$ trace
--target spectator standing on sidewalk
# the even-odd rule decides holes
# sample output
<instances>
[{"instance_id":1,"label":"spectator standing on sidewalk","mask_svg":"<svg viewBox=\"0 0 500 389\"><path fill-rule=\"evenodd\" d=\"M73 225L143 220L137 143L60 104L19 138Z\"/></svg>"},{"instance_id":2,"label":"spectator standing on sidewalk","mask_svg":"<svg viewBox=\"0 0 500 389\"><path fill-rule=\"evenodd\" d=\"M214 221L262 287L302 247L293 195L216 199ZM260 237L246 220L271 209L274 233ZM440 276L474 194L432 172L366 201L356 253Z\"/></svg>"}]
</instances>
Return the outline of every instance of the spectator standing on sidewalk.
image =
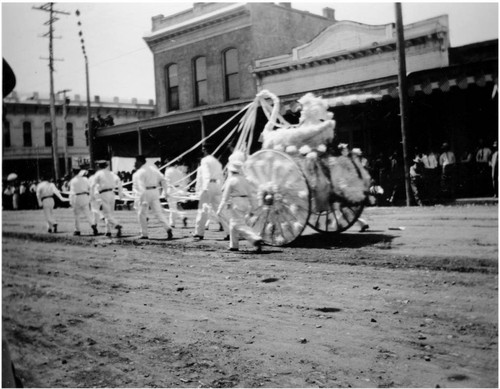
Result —
<instances>
[{"instance_id":1,"label":"spectator standing on sidewalk","mask_svg":"<svg viewBox=\"0 0 500 389\"><path fill-rule=\"evenodd\" d=\"M477 194L481 196L487 195L491 192L490 187L491 189L491 168L490 163L492 152L490 148L485 145L483 139L479 139L478 144L478 148L475 156L476 166L476 183L475 187L478 192Z\"/></svg>"},{"instance_id":2,"label":"spectator standing on sidewalk","mask_svg":"<svg viewBox=\"0 0 500 389\"><path fill-rule=\"evenodd\" d=\"M493 197L498 197L498 149L497 142L496 140L493 144L493 151L490 163L491 163L492 177L493 193Z\"/></svg>"},{"instance_id":3,"label":"spectator standing on sidewalk","mask_svg":"<svg viewBox=\"0 0 500 389\"><path fill-rule=\"evenodd\" d=\"M422 186L422 174L423 164L420 158L416 157L413 160L409 170L411 188L415 202L419 206L423 205L421 198Z\"/></svg>"},{"instance_id":4,"label":"spectator standing on sidewalk","mask_svg":"<svg viewBox=\"0 0 500 389\"><path fill-rule=\"evenodd\" d=\"M446 198L453 198L455 194L455 174L456 160L454 152L450 149L449 144L445 142L442 146L441 150L442 152L439 158L439 164L441 168L441 195Z\"/></svg>"},{"instance_id":5,"label":"spectator standing on sidewalk","mask_svg":"<svg viewBox=\"0 0 500 389\"><path fill-rule=\"evenodd\" d=\"M423 171L423 186L426 197L431 203L435 202L439 196L439 182L440 178L439 167L439 155L435 153L433 148L429 148L429 152L422 155Z\"/></svg>"}]
</instances>

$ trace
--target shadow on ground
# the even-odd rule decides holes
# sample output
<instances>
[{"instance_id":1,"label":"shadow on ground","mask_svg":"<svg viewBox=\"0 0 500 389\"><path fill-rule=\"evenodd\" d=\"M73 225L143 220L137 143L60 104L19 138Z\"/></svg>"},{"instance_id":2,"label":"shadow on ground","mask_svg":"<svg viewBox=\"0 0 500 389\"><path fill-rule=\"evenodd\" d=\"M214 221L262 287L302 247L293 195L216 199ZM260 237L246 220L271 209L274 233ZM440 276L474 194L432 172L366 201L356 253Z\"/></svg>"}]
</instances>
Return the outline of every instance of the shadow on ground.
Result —
<instances>
[{"instance_id":1,"label":"shadow on ground","mask_svg":"<svg viewBox=\"0 0 500 389\"><path fill-rule=\"evenodd\" d=\"M329 234L317 233L310 235L304 235L300 236L288 246L290 247L299 248L359 248L371 246L375 246L379 248L390 248L393 240L397 236L380 233L377 230L372 232L352 234Z\"/></svg>"}]
</instances>

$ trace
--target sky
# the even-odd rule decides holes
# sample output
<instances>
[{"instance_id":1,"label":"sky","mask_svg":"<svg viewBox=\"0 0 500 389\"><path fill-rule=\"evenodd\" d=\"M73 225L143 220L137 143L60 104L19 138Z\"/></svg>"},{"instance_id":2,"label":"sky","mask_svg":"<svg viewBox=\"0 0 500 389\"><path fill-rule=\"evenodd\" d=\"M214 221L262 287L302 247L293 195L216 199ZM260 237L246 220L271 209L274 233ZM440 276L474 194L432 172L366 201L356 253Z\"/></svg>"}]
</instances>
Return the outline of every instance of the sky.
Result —
<instances>
[{"instance_id":1,"label":"sky","mask_svg":"<svg viewBox=\"0 0 500 389\"><path fill-rule=\"evenodd\" d=\"M153 56L143 37L151 31L153 16L161 14L165 16L190 9L194 3L162 1L158 2L65 2L55 3L54 9L69 14L59 14L55 25L53 49L55 58L54 91L69 90L68 94L71 99L77 93L82 100L86 99L86 81L85 62L81 46L79 32L81 30L88 58L90 97L100 96L101 101L112 101L115 96L122 102L130 102L134 98L143 103L155 98ZM15 91L22 100L38 92L41 97L49 97L50 90L49 61L49 39L42 36L47 33L48 12L34 9L46 3L8 2L1 0L2 36L2 56L14 70L17 81ZM449 17L450 42L452 47L498 38L498 2L443 2L439 3L425 2L402 2L403 23L407 24L445 14ZM292 2L292 7L321 15L324 7L334 8L336 20L348 20L375 25L395 22L395 3L363 2L338 3L328 2ZM80 17L76 16L76 10L80 10Z\"/></svg>"}]
</instances>

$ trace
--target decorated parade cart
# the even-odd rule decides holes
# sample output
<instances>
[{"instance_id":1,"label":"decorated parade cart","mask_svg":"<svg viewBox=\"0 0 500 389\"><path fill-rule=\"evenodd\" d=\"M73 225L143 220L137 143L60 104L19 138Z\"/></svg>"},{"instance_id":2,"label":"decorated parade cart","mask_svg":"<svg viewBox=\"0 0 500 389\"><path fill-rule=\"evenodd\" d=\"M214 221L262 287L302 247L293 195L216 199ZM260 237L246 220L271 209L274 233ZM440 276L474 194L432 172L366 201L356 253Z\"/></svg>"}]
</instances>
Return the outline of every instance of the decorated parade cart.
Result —
<instances>
[{"instance_id":1,"label":"decorated parade cart","mask_svg":"<svg viewBox=\"0 0 500 389\"><path fill-rule=\"evenodd\" d=\"M242 117L212 153L216 156L232 141L233 150L244 156L243 172L252 185L257 206L247 215L247 222L262 238L267 245L278 246L289 244L302 234L307 226L323 234L336 234L346 230L356 222L362 213L370 183L370 177L359 161L351 155L340 155L334 145L334 135L335 123L332 113L328 111L328 102L309 93L300 99L301 113L299 123L295 125L288 123L280 114L280 103L278 97L264 89L256 97L254 101L237 114L244 113ZM262 148L250 155L255 130L257 113L259 106L269 120L259 137ZM210 138L229 125L232 119L229 120L192 147L160 168L161 170L177 162L191 152L196 150ZM185 192L183 199L189 201L198 199L196 193ZM188 186L194 187L196 178Z\"/></svg>"},{"instance_id":2,"label":"decorated parade cart","mask_svg":"<svg viewBox=\"0 0 500 389\"><path fill-rule=\"evenodd\" d=\"M248 218L248 224L261 235L266 244L279 246L291 243L309 226L319 232L326 234L335 234L346 230L354 224L362 212L370 184L370 177L359 161L352 157L340 155L333 147L335 122L325 100L310 94L306 95L299 100L302 108L299 124L294 126L287 123L279 114L279 99L268 91L261 91L256 98L268 118L268 123L262 133L261 139L263 148L248 157L245 163L245 174L254 187L258 206ZM272 100L272 106L267 100Z\"/></svg>"}]
</instances>

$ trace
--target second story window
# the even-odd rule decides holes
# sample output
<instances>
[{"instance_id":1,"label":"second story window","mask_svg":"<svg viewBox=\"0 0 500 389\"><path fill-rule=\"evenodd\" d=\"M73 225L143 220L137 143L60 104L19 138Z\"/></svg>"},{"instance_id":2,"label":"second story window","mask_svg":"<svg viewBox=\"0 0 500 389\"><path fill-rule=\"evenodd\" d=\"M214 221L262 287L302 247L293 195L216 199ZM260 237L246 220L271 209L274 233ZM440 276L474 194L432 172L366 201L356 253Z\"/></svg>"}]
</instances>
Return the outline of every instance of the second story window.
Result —
<instances>
[{"instance_id":1,"label":"second story window","mask_svg":"<svg viewBox=\"0 0 500 389\"><path fill-rule=\"evenodd\" d=\"M44 126L45 142L45 146L47 147L51 147L52 145L52 136L51 123L49 122L45 122Z\"/></svg>"},{"instance_id":2,"label":"second story window","mask_svg":"<svg viewBox=\"0 0 500 389\"><path fill-rule=\"evenodd\" d=\"M198 57L194 63L195 87L195 105L198 106L207 104L208 99L207 98L207 87L206 64L206 57Z\"/></svg>"},{"instance_id":3,"label":"second story window","mask_svg":"<svg viewBox=\"0 0 500 389\"><path fill-rule=\"evenodd\" d=\"M10 122L5 121L3 124L3 146L6 147L11 147L10 127Z\"/></svg>"},{"instance_id":4,"label":"second story window","mask_svg":"<svg viewBox=\"0 0 500 389\"><path fill-rule=\"evenodd\" d=\"M166 80L167 102L167 111L173 111L179 109L179 97L178 68L177 64L172 64L167 67L165 76Z\"/></svg>"},{"instance_id":5,"label":"second story window","mask_svg":"<svg viewBox=\"0 0 500 389\"><path fill-rule=\"evenodd\" d=\"M32 147L32 138L31 123L29 122L23 122L23 146L26 147Z\"/></svg>"},{"instance_id":6,"label":"second story window","mask_svg":"<svg viewBox=\"0 0 500 389\"><path fill-rule=\"evenodd\" d=\"M240 92L239 77L238 68L239 70L238 61L238 53L236 49L230 49L225 51L223 56L224 58L224 65L225 87L225 100L231 100L240 98Z\"/></svg>"},{"instance_id":7,"label":"second story window","mask_svg":"<svg viewBox=\"0 0 500 389\"><path fill-rule=\"evenodd\" d=\"M74 141L73 124L71 123L67 123L66 126L66 138L67 146L71 147L74 146Z\"/></svg>"}]
</instances>

